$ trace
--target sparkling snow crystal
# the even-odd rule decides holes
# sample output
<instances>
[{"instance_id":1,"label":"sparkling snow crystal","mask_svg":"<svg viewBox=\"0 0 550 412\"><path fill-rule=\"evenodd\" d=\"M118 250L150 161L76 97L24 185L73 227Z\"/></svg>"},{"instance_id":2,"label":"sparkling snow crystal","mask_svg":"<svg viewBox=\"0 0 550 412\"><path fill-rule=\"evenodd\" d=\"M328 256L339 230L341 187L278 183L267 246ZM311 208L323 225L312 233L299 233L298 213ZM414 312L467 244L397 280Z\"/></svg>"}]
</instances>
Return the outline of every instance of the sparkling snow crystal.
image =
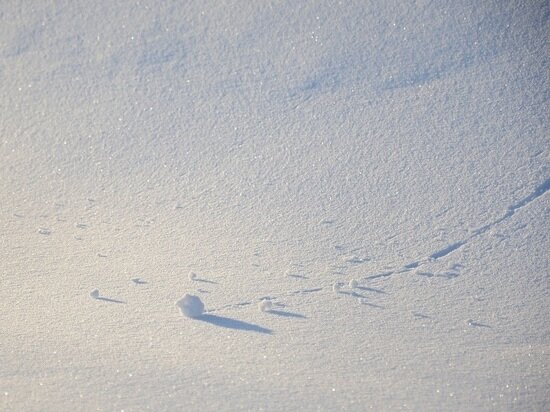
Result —
<instances>
[{"instance_id":1,"label":"sparkling snow crystal","mask_svg":"<svg viewBox=\"0 0 550 412\"><path fill-rule=\"evenodd\" d=\"M197 296L186 294L180 299L176 302L176 306L178 306L182 314L188 317L193 318L197 318L201 316L204 312L204 305L200 298Z\"/></svg>"}]
</instances>

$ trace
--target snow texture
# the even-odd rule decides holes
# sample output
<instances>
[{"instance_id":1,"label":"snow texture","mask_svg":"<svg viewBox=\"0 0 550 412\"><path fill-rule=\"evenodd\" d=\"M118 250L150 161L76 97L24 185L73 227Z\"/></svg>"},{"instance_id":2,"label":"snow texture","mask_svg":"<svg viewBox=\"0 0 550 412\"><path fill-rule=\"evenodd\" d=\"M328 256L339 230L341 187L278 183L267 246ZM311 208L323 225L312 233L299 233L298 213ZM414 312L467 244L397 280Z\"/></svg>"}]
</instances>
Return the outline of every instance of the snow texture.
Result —
<instances>
[{"instance_id":1,"label":"snow texture","mask_svg":"<svg viewBox=\"0 0 550 412\"><path fill-rule=\"evenodd\" d=\"M0 411L398 411L546 411L550 404L550 193L549 62L550 4L547 0L512 1L292 0L263 1L211 0L1 0L0 5L0 325ZM273 303L268 313L259 311L262 300Z\"/></svg>"},{"instance_id":2,"label":"snow texture","mask_svg":"<svg viewBox=\"0 0 550 412\"><path fill-rule=\"evenodd\" d=\"M203 315L204 311L204 305L200 298L197 296L186 294L176 302L176 306L178 306L182 314L187 317L192 318L198 318Z\"/></svg>"}]
</instances>

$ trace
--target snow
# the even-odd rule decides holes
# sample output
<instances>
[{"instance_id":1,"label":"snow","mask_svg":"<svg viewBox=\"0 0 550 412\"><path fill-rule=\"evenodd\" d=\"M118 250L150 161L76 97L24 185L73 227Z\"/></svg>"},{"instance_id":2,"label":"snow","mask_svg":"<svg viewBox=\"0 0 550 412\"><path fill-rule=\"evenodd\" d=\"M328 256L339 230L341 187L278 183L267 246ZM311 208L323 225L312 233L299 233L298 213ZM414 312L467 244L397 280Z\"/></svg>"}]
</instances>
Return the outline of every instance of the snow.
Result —
<instances>
[{"instance_id":1,"label":"snow","mask_svg":"<svg viewBox=\"0 0 550 412\"><path fill-rule=\"evenodd\" d=\"M176 304L180 310L183 315L190 318L199 318L204 312L204 305L200 298L200 297L188 294L185 294L182 298L177 301Z\"/></svg>"},{"instance_id":2,"label":"snow","mask_svg":"<svg viewBox=\"0 0 550 412\"><path fill-rule=\"evenodd\" d=\"M548 124L548 1L428 2L376 1L254 2L195 0L185 2L4 0L0 6L0 92L3 101L0 128L0 314L0 411L132 410L464 410L548 410L549 355L550 143ZM208 307L198 318L186 319L174 305L186 291ZM273 302L268 315L257 309L261 301Z\"/></svg>"},{"instance_id":3,"label":"snow","mask_svg":"<svg viewBox=\"0 0 550 412\"><path fill-rule=\"evenodd\" d=\"M271 301L269 300L263 300L259 302L258 306L261 312L270 312L273 307L273 305Z\"/></svg>"}]
</instances>

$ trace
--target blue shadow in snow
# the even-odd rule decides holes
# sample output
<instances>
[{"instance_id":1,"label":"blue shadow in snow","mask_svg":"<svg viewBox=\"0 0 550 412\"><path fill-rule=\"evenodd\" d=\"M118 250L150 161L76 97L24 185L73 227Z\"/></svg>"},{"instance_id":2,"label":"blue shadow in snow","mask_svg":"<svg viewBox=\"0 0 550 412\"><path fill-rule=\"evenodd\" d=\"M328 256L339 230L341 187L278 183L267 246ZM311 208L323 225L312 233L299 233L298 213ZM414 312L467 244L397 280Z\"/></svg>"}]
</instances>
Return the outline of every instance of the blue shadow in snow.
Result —
<instances>
[{"instance_id":1,"label":"blue shadow in snow","mask_svg":"<svg viewBox=\"0 0 550 412\"><path fill-rule=\"evenodd\" d=\"M269 313L280 316L287 317L297 318L306 319L307 317L301 314L293 312L284 311L278 310L272 310L274 309L267 311L267 313Z\"/></svg>"},{"instance_id":2,"label":"blue shadow in snow","mask_svg":"<svg viewBox=\"0 0 550 412\"><path fill-rule=\"evenodd\" d=\"M487 328L491 328L491 326L489 325L474 321L469 320L468 325L475 327Z\"/></svg>"},{"instance_id":3,"label":"blue shadow in snow","mask_svg":"<svg viewBox=\"0 0 550 412\"><path fill-rule=\"evenodd\" d=\"M196 319L202 321L212 324L216 326L233 329L246 331L250 331L267 334L271 334L274 332L272 330L250 323L230 318L214 315L209 314L205 314L200 317Z\"/></svg>"},{"instance_id":4,"label":"blue shadow in snow","mask_svg":"<svg viewBox=\"0 0 550 412\"><path fill-rule=\"evenodd\" d=\"M105 302L121 304L125 304L126 302L120 300L104 297L99 296L99 297L94 298L97 300L105 301Z\"/></svg>"},{"instance_id":5,"label":"blue shadow in snow","mask_svg":"<svg viewBox=\"0 0 550 412\"><path fill-rule=\"evenodd\" d=\"M370 287L361 286L357 286L357 290L358 289L365 291L373 292L381 294L386 294L388 293L381 289L378 289Z\"/></svg>"}]
</instances>

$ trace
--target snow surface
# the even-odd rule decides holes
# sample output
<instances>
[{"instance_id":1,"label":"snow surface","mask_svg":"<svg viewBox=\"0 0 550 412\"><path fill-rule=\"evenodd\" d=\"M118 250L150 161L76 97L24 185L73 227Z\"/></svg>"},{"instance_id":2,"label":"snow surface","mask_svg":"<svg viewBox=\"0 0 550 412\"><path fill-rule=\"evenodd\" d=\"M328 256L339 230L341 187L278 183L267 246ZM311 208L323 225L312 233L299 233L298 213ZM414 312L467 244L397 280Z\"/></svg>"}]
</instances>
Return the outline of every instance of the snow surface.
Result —
<instances>
[{"instance_id":1,"label":"snow surface","mask_svg":"<svg viewBox=\"0 0 550 412\"><path fill-rule=\"evenodd\" d=\"M550 170L548 41L550 8L548 1L289 1L217 1L3 0L0 4L0 227L0 411L146 410L222 411L227 410L423 410L548 410L550 406L549 250ZM208 311L195 320L183 316L173 305L186 291L200 297ZM268 316L255 306L260 299L274 302ZM201 276L191 282L184 277L192 270ZM89 294L95 287L102 292L93 300ZM356 279L359 286L349 289L349 279Z\"/></svg>"}]
</instances>

